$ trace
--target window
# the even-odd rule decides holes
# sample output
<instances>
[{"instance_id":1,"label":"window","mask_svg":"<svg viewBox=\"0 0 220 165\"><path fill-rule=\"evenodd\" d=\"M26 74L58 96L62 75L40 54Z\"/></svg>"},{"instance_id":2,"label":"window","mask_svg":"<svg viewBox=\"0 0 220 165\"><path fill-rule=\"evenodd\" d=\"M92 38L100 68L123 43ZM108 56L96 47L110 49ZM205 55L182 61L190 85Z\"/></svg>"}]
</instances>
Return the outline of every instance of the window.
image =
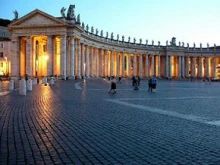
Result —
<instances>
[{"instance_id":1,"label":"window","mask_svg":"<svg viewBox=\"0 0 220 165\"><path fill-rule=\"evenodd\" d=\"M3 52L0 52L0 58L3 58Z\"/></svg>"},{"instance_id":2,"label":"window","mask_svg":"<svg viewBox=\"0 0 220 165\"><path fill-rule=\"evenodd\" d=\"M4 48L4 43L1 43L0 46L0 48Z\"/></svg>"},{"instance_id":3,"label":"window","mask_svg":"<svg viewBox=\"0 0 220 165\"><path fill-rule=\"evenodd\" d=\"M3 32L2 35L2 37L5 37L5 32Z\"/></svg>"}]
</instances>

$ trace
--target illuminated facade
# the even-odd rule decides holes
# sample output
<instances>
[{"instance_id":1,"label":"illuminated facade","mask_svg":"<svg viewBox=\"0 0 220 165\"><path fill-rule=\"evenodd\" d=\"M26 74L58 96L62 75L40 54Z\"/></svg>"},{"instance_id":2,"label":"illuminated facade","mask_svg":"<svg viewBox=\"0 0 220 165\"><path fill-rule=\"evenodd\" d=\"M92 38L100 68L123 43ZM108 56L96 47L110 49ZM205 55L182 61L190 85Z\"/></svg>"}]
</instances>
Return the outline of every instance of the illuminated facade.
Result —
<instances>
[{"instance_id":1,"label":"illuminated facade","mask_svg":"<svg viewBox=\"0 0 220 165\"><path fill-rule=\"evenodd\" d=\"M99 35L98 29L95 33L92 26L89 32L89 27L80 22L79 14L76 19L72 8L73 14L68 11L67 18L61 9L62 17L58 18L50 15L39 10L35 10L19 19L15 20L9 25L9 29L11 36L11 76L15 78L27 74L32 77L37 76L45 76L56 75L66 79L67 76L70 79L76 77L93 77L116 76L130 77L137 74L141 77L149 77L153 75L160 77L177 77L182 78L191 76L196 78L209 77L220 77L218 73L218 65L220 65L220 50L217 46L202 48L201 44L199 48L195 47L184 46L184 43L176 44L175 37L168 45L168 41L164 47L159 42L155 45L153 41L149 44L147 40L143 45L141 38L137 44L134 38L134 42L124 40L124 36L120 41L119 36L114 40L113 32L109 38L107 33L104 38L102 30Z\"/></svg>"}]
</instances>

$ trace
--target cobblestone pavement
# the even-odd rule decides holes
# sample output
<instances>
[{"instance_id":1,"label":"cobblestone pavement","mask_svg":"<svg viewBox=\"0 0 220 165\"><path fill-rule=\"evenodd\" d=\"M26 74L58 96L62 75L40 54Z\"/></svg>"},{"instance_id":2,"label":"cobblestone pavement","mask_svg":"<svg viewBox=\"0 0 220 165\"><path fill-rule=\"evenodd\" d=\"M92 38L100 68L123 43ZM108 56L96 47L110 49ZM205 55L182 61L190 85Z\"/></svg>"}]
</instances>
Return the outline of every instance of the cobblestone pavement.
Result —
<instances>
[{"instance_id":1,"label":"cobblestone pavement","mask_svg":"<svg viewBox=\"0 0 220 165\"><path fill-rule=\"evenodd\" d=\"M133 90L130 80L123 80L121 84L117 84L117 94L108 94L108 90L109 86L108 82L102 79L89 79L84 81L61 80L57 81L55 86L45 86L42 84L34 85L32 92L27 92L27 96L21 96L15 91L0 97L0 164L71 164L127 164L148 165L146 164L159 165L220 165L220 108L219 104L220 96L220 83L207 84L203 82L197 81L192 82L186 81L167 81L159 80L158 87L155 92L151 93L147 91L147 80L141 81L140 90Z\"/></svg>"}]
</instances>

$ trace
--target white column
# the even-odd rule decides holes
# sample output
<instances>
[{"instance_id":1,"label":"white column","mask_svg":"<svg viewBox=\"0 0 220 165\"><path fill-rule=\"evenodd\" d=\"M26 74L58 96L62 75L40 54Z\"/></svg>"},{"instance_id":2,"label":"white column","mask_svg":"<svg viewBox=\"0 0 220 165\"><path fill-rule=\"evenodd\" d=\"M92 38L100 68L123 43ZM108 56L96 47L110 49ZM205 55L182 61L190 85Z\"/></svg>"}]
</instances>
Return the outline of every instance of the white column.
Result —
<instances>
[{"instance_id":1,"label":"white column","mask_svg":"<svg viewBox=\"0 0 220 165\"><path fill-rule=\"evenodd\" d=\"M160 60L161 56L159 54L158 56L158 75L156 76L160 77L161 76L160 73L161 75L160 70L161 70L160 63L161 63Z\"/></svg>"},{"instance_id":2,"label":"white column","mask_svg":"<svg viewBox=\"0 0 220 165\"><path fill-rule=\"evenodd\" d=\"M215 78L216 78L216 56L214 56L213 59L212 72L212 77Z\"/></svg>"},{"instance_id":3,"label":"white column","mask_svg":"<svg viewBox=\"0 0 220 165\"><path fill-rule=\"evenodd\" d=\"M81 74L83 77L84 79L85 75L85 66L84 68L85 64L85 45L83 44L81 44L81 53L82 51L81 56L82 56L81 61Z\"/></svg>"},{"instance_id":4,"label":"white column","mask_svg":"<svg viewBox=\"0 0 220 165\"><path fill-rule=\"evenodd\" d=\"M32 60L33 62L32 58L33 60L32 53L32 40L30 36L27 37L26 52L26 74L29 76L33 76L32 73L33 73L32 70Z\"/></svg>"},{"instance_id":5,"label":"white column","mask_svg":"<svg viewBox=\"0 0 220 165\"><path fill-rule=\"evenodd\" d=\"M146 62L145 60L146 64L146 67L145 65L146 73L145 71L146 75L145 75L148 79L149 75L149 58L147 54L146 55Z\"/></svg>"},{"instance_id":6,"label":"white column","mask_svg":"<svg viewBox=\"0 0 220 165\"><path fill-rule=\"evenodd\" d=\"M62 61L62 66L61 64L62 67L61 72L62 70L61 74L63 77L65 81L66 79L66 36L64 35L65 36L61 36L60 39L60 45L61 43L60 47L61 53L60 54L62 58L61 57Z\"/></svg>"},{"instance_id":7,"label":"white column","mask_svg":"<svg viewBox=\"0 0 220 165\"><path fill-rule=\"evenodd\" d=\"M104 50L104 54L105 66L104 64L105 68L105 76L109 76L108 71L108 51L106 50Z\"/></svg>"},{"instance_id":8,"label":"white column","mask_svg":"<svg viewBox=\"0 0 220 165\"><path fill-rule=\"evenodd\" d=\"M192 76L195 77L196 77L196 57L192 57L193 64L192 65Z\"/></svg>"},{"instance_id":9,"label":"white column","mask_svg":"<svg viewBox=\"0 0 220 165\"><path fill-rule=\"evenodd\" d=\"M186 76L189 77L189 67L190 69L189 64L189 56L187 56L186 59Z\"/></svg>"},{"instance_id":10,"label":"white column","mask_svg":"<svg viewBox=\"0 0 220 165\"><path fill-rule=\"evenodd\" d=\"M101 71L100 69L101 73L100 72L102 78L103 76L104 78L104 71L105 67L104 62L104 49L101 49L101 58L100 56L101 62L100 61L101 65Z\"/></svg>"},{"instance_id":11,"label":"white column","mask_svg":"<svg viewBox=\"0 0 220 165\"><path fill-rule=\"evenodd\" d=\"M127 77L130 77L130 70L131 66L130 59L130 53L128 53L128 54L127 58L128 56L127 64L128 68L127 66Z\"/></svg>"},{"instance_id":12,"label":"white column","mask_svg":"<svg viewBox=\"0 0 220 165\"><path fill-rule=\"evenodd\" d=\"M203 62L202 57L199 57L199 77L202 78L203 77L202 74L203 76L202 71Z\"/></svg>"},{"instance_id":13,"label":"white column","mask_svg":"<svg viewBox=\"0 0 220 165\"><path fill-rule=\"evenodd\" d=\"M11 45L12 43L11 50L11 77L14 78L18 78L20 75L20 66L19 62L20 54L20 45L19 47L20 42L18 37L12 36Z\"/></svg>"},{"instance_id":14,"label":"white column","mask_svg":"<svg viewBox=\"0 0 220 165\"><path fill-rule=\"evenodd\" d=\"M172 56L169 56L169 73L170 77L174 76L172 74Z\"/></svg>"},{"instance_id":15,"label":"white column","mask_svg":"<svg viewBox=\"0 0 220 165\"><path fill-rule=\"evenodd\" d=\"M134 54L134 61L133 68L134 76L137 76L137 56L138 55Z\"/></svg>"},{"instance_id":16,"label":"white column","mask_svg":"<svg viewBox=\"0 0 220 165\"><path fill-rule=\"evenodd\" d=\"M116 59L117 59L116 63L117 71L116 72L118 77L120 74L120 53L118 51L116 54Z\"/></svg>"},{"instance_id":17,"label":"white column","mask_svg":"<svg viewBox=\"0 0 220 165\"><path fill-rule=\"evenodd\" d=\"M94 60L93 62L94 58L94 47L91 47L91 58L90 63L91 73L91 77L94 77Z\"/></svg>"},{"instance_id":18,"label":"white column","mask_svg":"<svg viewBox=\"0 0 220 165\"><path fill-rule=\"evenodd\" d=\"M114 51L112 51L111 54L110 67L111 73L110 71L110 76L113 76L114 74Z\"/></svg>"},{"instance_id":19,"label":"white column","mask_svg":"<svg viewBox=\"0 0 220 165\"><path fill-rule=\"evenodd\" d=\"M48 76L52 75L53 71L52 72L53 57L53 40L52 36L48 36L47 45L48 58L47 61L47 76Z\"/></svg>"},{"instance_id":20,"label":"white column","mask_svg":"<svg viewBox=\"0 0 220 165\"><path fill-rule=\"evenodd\" d=\"M180 79L182 75L181 68L182 70L181 63L182 65L181 56L178 56L178 76Z\"/></svg>"},{"instance_id":21,"label":"white column","mask_svg":"<svg viewBox=\"0 0 220 165\"><path fill-rule=\"evenodd\" d=\"M206 57L206 77L210 77L209 70L209 57Z\"/></svg>"},{"instance_id":22,"label":"white column","mask_svg":"<svg viewBox=\"0 0 220 165\"><path fill-rule=\"evenodd\" d=\"M143 56L144 55L140 54L139 59L139 71L140 73L139 72L141 79L143 76Z\"/></svg>"},{"instance_id":23,"label":"white column","mask_svg":"<svg viewBox=\"0 0 220 165\"><path fill-rule=\"evenodd\" d=\"M184 77L185 77L184 68L185 70L184 57L185 56L181 56L181 76Z\"/></svg>"},{"instance_id":24,"label":"white column","mask_svg":"<svg viewBox=\"0 0 220 165\"><path fill-rule=\"evenodd\" d=\"M169 77L169 57L170 56L166 55L166 77Z\"/></svg>"},{"instance_id":25,"label":"white column","mask_svg":"<svg viewBox=\"0 0 220 165\"><path fill-rule=\"evenodd\" d=\"M152 70L151 76L155 75L155 70L154 59L154 55L152 55L151 58L151 72Z\"/></svg>"},{"instance_id":26,"label":"white column","mask_svg":"<svg viewBox=\"0 0 220 165\"><path fill-rule=\"evenodd\" d=\"M90 62L89 64L90 61L89 52L90 52L90 48L88 45L86 48L86 77L89 77L90 66Z\"/></svg>"},{"instance_id":27,"label":"white column","mask_svg":"<svg viewBox=\"0 0 220 165\"><path fill-rule=\"evenodd\" d=\"M78 46L77 44L78 48L78 78L81 78L81 57L82 59L81 52L81 45L79 40L78 42Z\"/></svg>"},{"instance_id":28,"label":"white column","mask_svg":"<svg viewBox=\"0 0 220 165\"><path fill-rule=\"evenodd\" d=\"M75 50L74 37L71 37L71 41L69 42L71 42L70 47L70 51L71 55L70 58L71 56L70 60L71 58L70 68L71 66L70 71L70 75L73 79L75 77L75 73L74 75L75 69Z\"/></svg>"},{"instance_id":29,"label":"white column","mask_svg":"<svg viewBox=\"0 0 220 165\"><path fill-rule=\"evenodd\" d=\"M123 51L122 56L122 77L125 77L125 53Z\"/></svg>"},{"instance_id":30,"label":"white column","mask_svg":"<svg viewBox=\"0 0 220 165\"><path fill-rule=\"evenodd\" d=\"M99 50L100 49L96 48L96 76L99 77L99 70L100 72L99 67Z\"/></svg>"}]
</instances>

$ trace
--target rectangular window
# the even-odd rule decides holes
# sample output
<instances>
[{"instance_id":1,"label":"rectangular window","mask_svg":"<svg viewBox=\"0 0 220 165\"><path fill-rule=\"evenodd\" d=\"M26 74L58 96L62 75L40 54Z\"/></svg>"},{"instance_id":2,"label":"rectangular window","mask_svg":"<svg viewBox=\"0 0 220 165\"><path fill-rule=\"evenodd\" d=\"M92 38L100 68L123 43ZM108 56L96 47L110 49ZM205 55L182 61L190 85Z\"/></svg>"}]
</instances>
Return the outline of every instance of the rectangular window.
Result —
<instances>
[{"instance_id":1,"label":"rectangular window","mask_svg":"<svg viewBox=\"0 0 220 165\"><path fill-rule=\"evenodd\" d=\"M1 43L0 46L0 48L4 48L4 43Z\"/></svg>"},{"instance_id":2,"label":"rectangular window","mask_svg":"<svg viewBox=\"0 0 220 165\"><path fill-rule=\"evenodd\" d=\"M0 52L0 58L3 58L3 52Z\"/></svg>"}]
</instances>

